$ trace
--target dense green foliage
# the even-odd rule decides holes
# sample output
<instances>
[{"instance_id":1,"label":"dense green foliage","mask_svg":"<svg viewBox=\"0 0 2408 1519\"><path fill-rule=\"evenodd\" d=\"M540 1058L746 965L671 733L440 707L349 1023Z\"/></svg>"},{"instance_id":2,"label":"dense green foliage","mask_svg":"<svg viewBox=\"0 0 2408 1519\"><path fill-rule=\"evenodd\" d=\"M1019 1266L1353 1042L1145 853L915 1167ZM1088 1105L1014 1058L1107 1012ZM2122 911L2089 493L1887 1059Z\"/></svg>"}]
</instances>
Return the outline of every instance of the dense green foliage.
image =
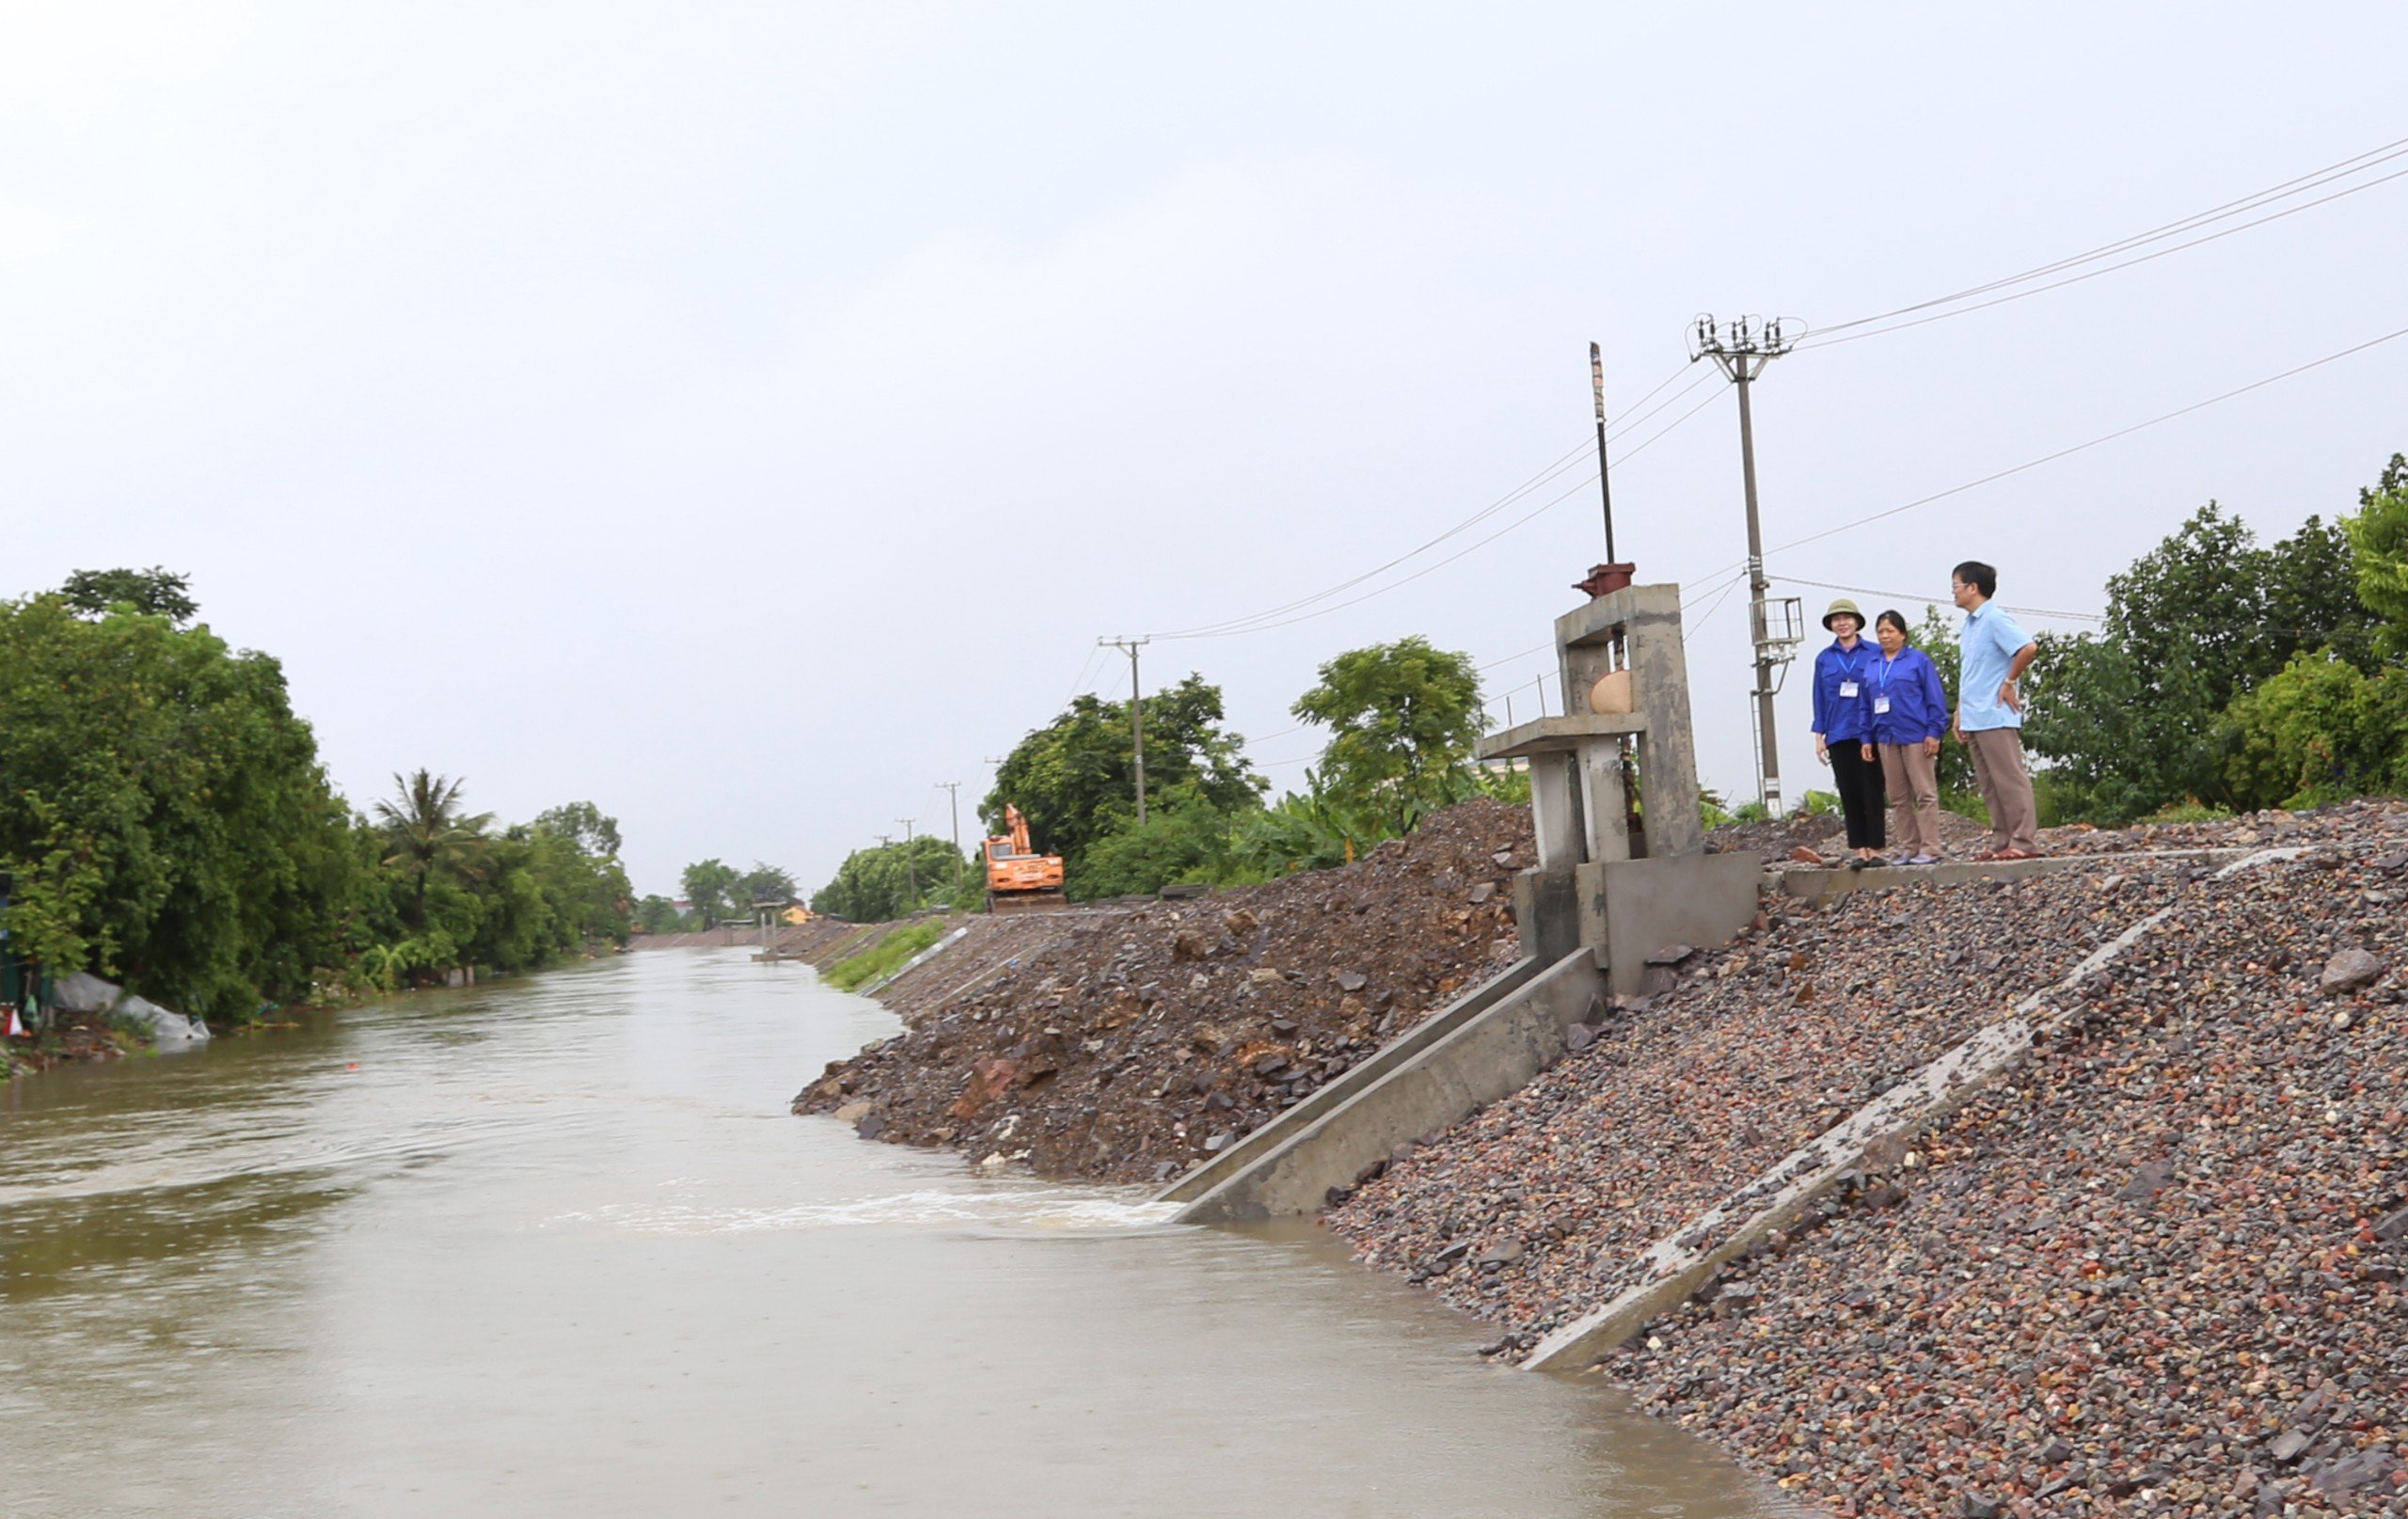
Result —
<instances>
[{"instance_id":1,"label":"dense green foliage","mask_svg":"<svg viewBox=\"0 0 2408 1519\"><path fill-rule=\"evenodd\" d=\"M895 929L870 948L835 963L825 973L823 979L844 990L852 990L892 973L911 957L930 946L951 930L942 920L933 920Z\"/></svg>"},{"instance_id":2,"label":"dense green foliage","mask_svg":"<svg viewBox=\"0 0 2408 1519\"><path fill-rule=\"evenodd\" d=\"M929 906L959 905L983 899L983 875L948 840L927 835L854 851L845 860L833 878L811 896L813 910L855 922L883 922Z\"/></svg>"},{"instance_id":3,"label":"dense green foliage","mask_svg":"<svg viewBox=\"0 0 2408 1519\"><path fill-rule=\"evenodd\" d=\"M1089 847L1134 823L1133 750L1128 705L1083 694L1049 725L1029 734L1008 753L980 811L990 832L1002 833L1006 804L1016 805L1027 820L1036 847L1064 857L1072 896L1095 896L1083 880ZM1195 674L1145 700L1142 711L1149 812L1171 814L1200 804L1226 817L1257 808L1267 784L1243 757L1243 737L1223 728L1225 711L1220 689Z\"/></svg>"},{"instance_id":4,"label":"dense green foliage","mask_svg":"<svg viewBox=\"0 0 2408 1519\"><path fill-rule=\"evenodd\" d=\"M1391 816L1394 831L1407 831L1418 810L1459 790L1462 772L1482 730L1480 678L1470 655L1435 649L1418 634L1391 643L1345 652L1319 667L1318 683L1292 704L1291 714L1307 724L1327 727L1331 733L1318 773L1330 794L1353 809L1374 807Z\"/></svg>"},{"instance_id":5,"label":"dense green foliage","mask_svg":"<svg viewBox=\"0 0 2408 1519\"><path fill-rule=\"evenodd\" d=\"M122 600L83 616L59 593L0 604L0 867L16 878L8 921L13 950L60 972L93 968L166 1005L220 1019L249 1016L261 1000L306 993L314 969L341 960L356 871L348 814L321 772L309 726L292 713L280 667L264 654L233 651L205 627L179 630L174 615L135 610Z\"/></svg>"},{"instance_id":6,"label":"dense green foliage","mask_svg":"<svg viewBox=\"0 0 2408 1519\"><path fill-rule=\"evenodd\" d=\"M144 572L128 569L74 572L57 593L70 608L81 615L99 618L119 606L165 618L179 628L198 615L198 603L190 596L187 578L154 567Z\"/></svg>"},{"instance_id":7,"label":"dense green foliage","mask_svg":"<svg viewBox=\"0 0 2408 1519\"><path fill-rule=\"evenodd\" d=\"M90 969L164 1005L220 1021L248 1019L265 1003L302 1000L328 984L399 986L432 979L459 965L508 970L539 965L570 949L626 935L628 891L616 859L617 826L586 802L552 811L533 825L492 834L489 818L464 813L459 783L422 770L398 783L372 823L355 815L325 781L309 726L292 712L279 664L261 653L231 650L196 617L183 578L159 570L80 572L61 591L0 604L0 865L15 881L6 918L11 951L57 974Z\"/></svg>"},{"instance_id":8,"label":"dense green foliage","mask_svg":"<svg viewBox=\"0 0 2408 1519\"><path fill-rule=\"evenodd\" d=\"M2232 767L2244 738L2227 711L2303 653L2319 651L2362 675L2376 670L2381 622L2360 599L2353 530L2311 516L2296 534L2262 548L2247 526L2210 502L2156 547L2109 580L2107 623L2099 634L2044 635L2032 688L2027 741L2045 761L2053 811L2103 822L2125 822L2191 799L2226 807L2242 801ZM2267 758L2248 761L2252 795L2262 795Z\"/></svg>"},{"instance_id":9,"label":"dense green foliage","mask_svg":"<svg viewBox=\"0 0 2408 1519\"><path fill-rule=\"evenodd\" d=\"M586 801L548 810L536 822L493 832L489 815L467 815L461 808L463 783L420 770L396 778L397 794L375 804L357 946L355 977L385 990L430 981L459 966L512 971L539 968L604 941L624 942L630 929L630 887L616 856L617 824Z\"/></svg>"},{"instance_id":10,"label":"dense green foliage","mask_svg":"<svg viewBox=\"0 0 2408 1519\"><path fill-rule=\"evenodd\" d=\"M2394 453L2375 485L2360 492L2360 511L2346 523L2350 546L2355 554L2356 592L2362 604L2382 621L2381 648L2391 658L2408 658L2408 455Z\"/></svg>"},{"instance_id":11,"label":"dense green foliage","mask_svg":"<svg viewBox=\"0 0 2408 1519\"><path fill-rule=\"evenodd\" d=\"M2312 806L2367 793L2408 793L2408 668L2391 666L2369 675L2346 660L2325 653L2300 654L2283 670L2235 700L2219 728L2226 790L2236 808Z\"/></svg>"}]
</instances>

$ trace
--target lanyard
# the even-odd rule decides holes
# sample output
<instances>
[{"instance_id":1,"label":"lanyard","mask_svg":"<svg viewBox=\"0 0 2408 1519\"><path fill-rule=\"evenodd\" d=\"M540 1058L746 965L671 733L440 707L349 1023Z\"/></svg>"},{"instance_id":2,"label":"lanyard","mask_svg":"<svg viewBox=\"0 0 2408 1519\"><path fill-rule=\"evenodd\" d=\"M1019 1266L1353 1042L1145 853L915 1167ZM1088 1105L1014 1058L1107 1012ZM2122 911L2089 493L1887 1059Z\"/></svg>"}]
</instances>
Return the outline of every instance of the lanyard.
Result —
<instances>
[{"instance_id":1,"label":"lanyard","mask_svg":"<svg viewBox=\"0 0 2408 1519\"><path fill-rule=\"evenodd\" d=\"M1890 688L1894 674L1894 665L1901 660L1906 650L1902 648L1896 660L1886 657L1877 660L1874 671L1877 686L1886 694Z\"/></svg>"}]
</instances>

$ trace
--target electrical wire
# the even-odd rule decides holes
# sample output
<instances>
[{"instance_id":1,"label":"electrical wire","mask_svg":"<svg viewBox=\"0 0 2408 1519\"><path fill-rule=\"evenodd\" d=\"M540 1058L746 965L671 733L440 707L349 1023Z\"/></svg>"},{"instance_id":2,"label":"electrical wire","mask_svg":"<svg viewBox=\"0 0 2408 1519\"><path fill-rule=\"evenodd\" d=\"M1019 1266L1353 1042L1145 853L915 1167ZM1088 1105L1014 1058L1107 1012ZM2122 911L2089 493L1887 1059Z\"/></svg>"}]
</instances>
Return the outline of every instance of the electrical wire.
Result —
<instances>
[{"instance_id":1,"label":"electrical wire","mask_svg":"<svg viewBox=\"0 0 2408 1519\"><path fill-rule=\"evenodd\" d=\"M2241 214L2358 174L2408 153L2408 137L2390 142L2228 202L2091 249L1954 293L1814 330L1798 346L1826 345L1845 340L1833 335L1972 299L2109 258ZM2393 174L2247 224L2250 228L2385 182ZM2246 228L2234 228L2180 245L2185 248ZM2147 260L2134 260L2113 266L2118 268ZM1891 332L1919 323L1883 328ZM2150 258L2179 249L2164 249Z\"/></svg>"},{"instance_id":2,"label":"electrical wire","mask_svg":"<svg viewBox=\"0 0 2408 1519\"><path fill-rule=\"evenodd\" d=\"M1572 496L1581 493L1595 483L1592 474L1492 533L1421 569L1354 597L1280 620L1234 628L1220 636L1273 630L1310 621L1362 603L1409 584L1452 563L1524 526ZM1719 397L1718 391L1624 454L1624 463L1676 429Z\"/></svg>"},{"instance_id":3,"label":"electrical wire","mask_svg":"<svg viewBox=\"0 0 2408 1519\"><path fill-rule=\"evenodd\" d=\"M1341 593L1402 564L1490 518L1562 475L1593 448L1593 439L1585 439L1508 493L1430 539L1379 565L1335 585L1277 607L1190 628L1151 634L1162 641L1226 636L1286 624L1275 620ZM1609 447L1618 435L1624 437L1712 376L1700 375L1653 408L1641 410L1645 403L1690 372L1686 364L1657 383L1607 429ZM1651 437L1624 455L1631 458L1656 439Z\"/></svg>"},{"instance_id":4,"label":"electrical wire","mask_svg":"<svg viewBox=\"0 0 2408 1519\"><path fill-rule=\"evenodd\" d=\"M1950 605L1946 599L1902 592L1858 587L1768 572L1768 578L1781 583L1851 593L1868 598L1876 597L1931 606ZM2104 614L2067 611L2002 603L1997 603L2004 610L2020 615L2050 619L2101 624L2106 620Z\"/></svg>"},{"instance_id":5,"label":"electrical wire","mask_svg":"<svg viewBox=\"0 0 2408 1519\"><path fill-rule=\"evenodd\" d=\"M2408 176L2407 167L2370 182L2266 216L2162 249L2047 283L1908 321L1835 337L1811 335L1795 345L1799 351L1825 348L1893 333L1985 309L2087 280L2221 239Z\"/></svg>"},{"instance_id":6,"label":"electrical wire","mask_svg":"<svg viewBox=\"0 0 2408 1519\"><path fill-rule=\"evenodd\" d=\"M1769 553L1781 553L1943 500L2167 422L2268 387L2407 336L2408 327L2402 327L2280 372L2068 447L1902 504L1775 546Z\"/></svg>"}]
</instances>

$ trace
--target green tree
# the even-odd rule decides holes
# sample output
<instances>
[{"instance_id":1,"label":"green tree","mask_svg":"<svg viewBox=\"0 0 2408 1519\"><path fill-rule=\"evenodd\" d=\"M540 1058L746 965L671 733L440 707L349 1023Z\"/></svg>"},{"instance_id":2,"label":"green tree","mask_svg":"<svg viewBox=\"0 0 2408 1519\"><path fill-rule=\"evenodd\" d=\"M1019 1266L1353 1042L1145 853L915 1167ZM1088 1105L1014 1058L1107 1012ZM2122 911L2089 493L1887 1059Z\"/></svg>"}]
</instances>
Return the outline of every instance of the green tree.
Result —
<instances>
[{"instance_id":1,"label":"green tree","mask_svg":"<svg viewBox=\"0 0 2408 1519\"><path fill-rule=\"evenodd\" d=\"M688 924L684 914L679 913L671 900L656 894L644 895L636 906L634 916L635 925L642 932L648 934L665 934L683 931Z\"/></svg>"},{"instance_id":2,"label":"green tree","mask_svg":"<svg viewBox=\"0 0 2408 1519\"><path fill-rule=\"evenodd\" d=\"M2408 791L2408 668L2394 666L2369 676L2332 652L2298 655L2285 669L2237 699L2225 717L2227 784L2236 805L2246 808L2315 806L2366 793Z\"/></svg>"},{"instance_id":3,"label":"green tree","mask_svg":"<svg viewBox=\"0 0 2408 1519\"><path fill-rule=\"evenodd\" d=\"M715 857L689 865L681 873L680 883L689 902L689 911L697 926L705 928L722 921L746 915L734 905L734 893L741 878L739 873Z\"/></svg>"},{"instance_id":4,"label":"green tree","mask_svg":"<svg viewBox=\"0 0 2408 1519\"><path fill-rule=\"evenodd\" d=\"M1050 725L1028 734L1006 758L980 810L990 832L1004 832L1004 806L1015 804L1026 818L1037 848L1062 856L1073 875L1090 846L1134 821L1133 752L1127 706L1083 694ZM1244 758L1242 736L1224 729L1225 711L1220 689L1195 674L1145 700L1143 707L1149 809L1169 811L1193 799L1229 817L1259 807L1267 783Z\"/></svg>"},{"instance_id":5,"label":"green tree","mask_svg":"<svg viewBox=\"0 0 2408 1519\"><path fill-rule=\"evenodd\" d=\"M467 815L460 805L464 782L419 768L408 776L395 772L396 796L373 803L372 812L388 845L384 863L402 869L411 887L404 919L414 933L427 926L427 896L430 878L440 865L458 873L470 870L486 845L485 831L493 819L490 814Z\"/></svg>"},{"instance_id":6,"label":"green tree","mask_svg":"<svg viewBox=\"0 0 2408 1519\"><path fill-rule=\"evenodd\" d=\"M1393 642L1345 652L1319 667L1318 683L1292 704L1291 714L1306 723L1331 730L1319 770L1333 796L1348 805L1375 804L1395 818L1401 832L1415 808L1450 790L1483 730L1478 669L1468 654L1435 650L1424 637L1414 635Z\"/></svg>"},{"instance_id":7,"label":"green tree","mask_svg":"<svg viewBox=\"0 0 2408 1519\"><path fill-rule=\"evenodd\" d=\"M570 840L583 852L594 858L614 857L621 851L622 838L616 819L606 815L591 801L578 801L546 810L535 818L531 826L538 831L558 834Z\"/></svg>"},{"instance_id":8,"label":"green tree","mask_svg":"<svg viewBox=\"0 0 2408 1519\"><path fill-rule=\"evenodd\" d=\"M2280 670L2300 651L2332 646L2346 658L2370 660L2373 631L2357 593L2361 562L2348 535L2312 516L2295 535L2261 548L2247 526L2210 501L2150 551L2108 581L2109 614L2100 634L2042 638L2026 731L2028 744L2047 760L2060 803L2102 822L2124 822L2190 799L2229 806L2226 757L2233 732L2222 718L2235 698Z\"/></svg>"},{"instance_id":9,"label":"green tree","mask_svg":"<svg viewBox=\"0 0 2408 1519\"><path fill-rule=\"evenodd\" d=\"M737 907L749 910L752 904L767 901L784 903L794 900L798 894L796 884L791 875L783 869L756 861L751 870L740 876L732 890L732 897Z\"/></svg>"},{"instance_id":10,"label":"green tree","mask_svg":"<svg viewBox=\"0 0 2408 1519\"><path fill-rule=\"evenodd\" d=\"M2375 485L2360 490L2360 510L2343 522L2354 557L2355 590L2360 602L2380 620L2379 641L2382 652L2394 658L2408 657L2408 455L2394 453Z\"/></svg>"},{"instance_id":11,"label":"green tree","mask_svg":"<svg viewBox=\"0 0 2408 1519\"><path fill-rule=\"evenodd\" d=\"M59 593L0 603L0 865L16 878L6 920L13 948L57 973L94 969L163 1004L214 1019L247 1019L262 1000L305 997L316 969L339 963L362 876L351 843L349 815L325 782L309 726L293 713L279 665L264 654L232 651L205 627L178 628L177 616L114 600L85 613Z\"/></svg>"},{"instance_id":12,"label":"green tree","mask_svg":"<svg viewBox=\"0 0 2408 1519\"><path fill-rule=\"evenodd\" d=\"M954 901L956 872L964 868L963 856L944 838L919 834L908 842L899 840L849 853L829 883L812 894L811 905L816 911L855 922L881 922L903 916L925 906L948 904Z\"/></svg>"},{"instance_id":13,"label":"green tree","mask_svg":"<svg viewBox=\"0 0 2408 1519\"><path fill-rule=\"evenodd\" d=\"M102 617L117 606L127 606L139 612L164 617L171 625L180 626L198 616L198 605L189 594L188 578L155 566L149 570L78 571L71 575L58 593L70 608L87 617Z\"/></svg>"}]
</instances>

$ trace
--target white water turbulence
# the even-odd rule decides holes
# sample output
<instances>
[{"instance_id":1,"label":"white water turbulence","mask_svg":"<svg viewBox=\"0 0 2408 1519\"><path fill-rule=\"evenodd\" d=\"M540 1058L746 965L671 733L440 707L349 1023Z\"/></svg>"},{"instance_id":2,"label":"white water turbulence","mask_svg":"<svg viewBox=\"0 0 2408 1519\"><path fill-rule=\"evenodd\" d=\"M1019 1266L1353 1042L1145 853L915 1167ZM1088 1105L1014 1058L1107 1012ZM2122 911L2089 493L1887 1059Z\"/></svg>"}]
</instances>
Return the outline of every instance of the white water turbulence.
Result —
<instances>
[{"instance_id":1,"label":"white water turbulence","mask_svg":"<svg viewBox=\"0 0 2408 1519\"><path fill-rule=\"evenodd\" d=\"M472 990L416 994L166 1057L56 1071L0 1088L0 1421L12 1458L1 1507L11 1518L327 1516L981 1515L1722 1516L1775 1512L1761 1489L1691 1436L1631 1415L1597 1386L1490 1368L1473 1353L1484 1328L1352 1263L1313 1226L1244 1233L1179 1227L1141 1195L969 1168L957 1157L862 1142L833 1120L789 1116L786 1100L827 1063L897 1027L877 1005L826 989L800 965L753 965L742 950L657 951Z\"/></svg>"}]
</instances>

